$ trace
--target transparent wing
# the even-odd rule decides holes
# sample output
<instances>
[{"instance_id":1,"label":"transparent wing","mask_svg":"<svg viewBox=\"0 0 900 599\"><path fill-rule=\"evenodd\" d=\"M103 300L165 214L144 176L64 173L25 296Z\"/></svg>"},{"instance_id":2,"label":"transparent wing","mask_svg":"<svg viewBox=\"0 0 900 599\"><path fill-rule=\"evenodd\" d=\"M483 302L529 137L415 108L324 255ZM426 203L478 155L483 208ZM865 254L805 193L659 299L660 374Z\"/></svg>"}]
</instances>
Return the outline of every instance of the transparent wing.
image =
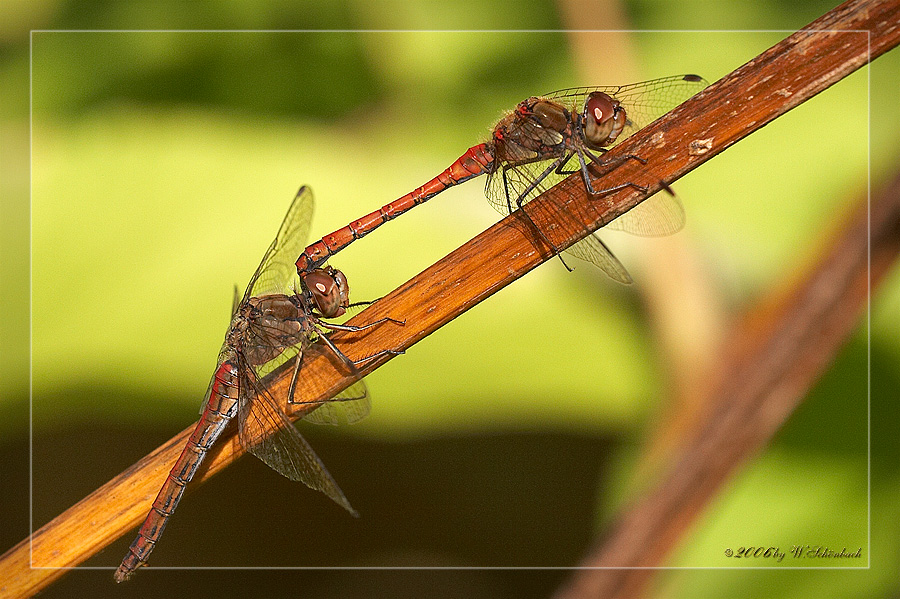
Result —
<instances>
[{"instance_id":1,"label":"transparent wing","mask_svg":"<svg viewBox=\"0 0 900 599\"><path fill-rule=\"evenodd\" d=\"M361 379L314 410L305 416L304 420L311 423L334 425L355 423L366 417L370 412L371 402L365 383Z\"/></svg>"},{"instance_id":2,"label":"transparent wing","mask_svg":"<svg viewBox=\"0 0 900 599\"><path fill-rule=\"evenodd\" d=\"M239 439L247 450L269 466L289 479L302 482L311 488L322 492L354 515L358 515L318 456L282 411L268 392L258 381L245 362L239 366L240 381L238 419Z\"/></svg>"},{"instance_id":3,"label":"transparent wing","mask_svg":"<svg viewBox=\"0 0 900 599\"><path fill-rule=\"evenodd\" d=\"M231 314L232 318L237 312L242 298L239 289L237 285L234 286L233 300Z\"/></svg>"},{"instance_id":4,"label":"transparent wing","mask_svg":"<svg viewBox=\"0 0 900 599\"><path fill-rule=\"evenodd\" d=\"M622 231L636 235L653 237L670 235L679 231L685 226L685 210L680 200L676 195L660 192L648 198L624 214L607 224L605 228Z\"/></svg>"},{"instance_id":5,"label":"transparent wing","mask_svg":"<svg viewBox=\"0 0 900 599\"><path fill-rule=\"evenodd\" d=\"M284 293L291 294L295 288L296 270L295 261L304 248L309 235L314 205L312 191L308 187L302 186L296 195L279 230L275 239L269 247L260 264L249 283L243 299L245 301L251 297L274 293Z\"/></svg>"},{"instance_id":6,"label":"transparent wing","mask_svg":"<svg viewBox=\"0 0 900 599\"><path fill-rule=\"evenodd\" d=\"M561 103L574 112L582 113L588 94L597 91L602 91L619 101L626 111L627 119L625 128L616 140L615 145L671 110L709 85L704 79L696 75L677 75L621 86L580 87L558 90L542 97Z\"/></svg>"},{"instance_id":7,"label":"transparent wing","mask_svg":"<svg viewBox=\"0 0 900 599\"><path fill-rule=\"evenodd\" d=\"M634 281L626 269L598 236L594 233L571 246L566 253L583 260L590 262L599 268L612 279L622 284L630 284Z\"/></svg>"}]
</instances>

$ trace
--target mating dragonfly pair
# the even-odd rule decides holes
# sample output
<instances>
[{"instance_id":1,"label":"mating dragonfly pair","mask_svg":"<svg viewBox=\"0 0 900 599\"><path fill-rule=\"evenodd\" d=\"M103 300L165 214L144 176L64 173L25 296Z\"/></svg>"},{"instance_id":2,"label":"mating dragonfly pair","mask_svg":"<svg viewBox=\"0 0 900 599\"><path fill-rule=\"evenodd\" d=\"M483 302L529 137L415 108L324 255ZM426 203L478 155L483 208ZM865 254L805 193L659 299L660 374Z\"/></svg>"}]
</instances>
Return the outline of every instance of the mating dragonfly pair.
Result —
<instances>
[{"instance_id":1,"label":"mating dragonfly pair","mask_svg":"<svg viewBox=\"0 0 900 599\"><path fill-rule=\"evenodd\" d=\"M128 579L148 559L191 478L230 420L236 417L240 442L248 451L285 476L320 491L356 516L355 511L318 457L284 413L265 382L265 376L294 359L288 402L292 404L304 353L321 341L356 376L361 363L402 352L387 350L354 362L330 341L327 332L333 330L363 330L386 323L402 325L404 321L385 318L358 328L324 321L341 316L350 306L348 281L341 271L326 265L327 260L350 243L450 187L486 173L486 197L502 213L511 213L571 174L580 174L587 192L597 197L630 187L646 193L649 189L634 182L608 188L597 188L597 179L625 160L645 161L635 154L607 160L602 157L608 149L706 87L707 82L697 75L683 75L616 87L572 88L525 100L495 126L490 140L472 147L443 172L423 186L307 246L294 261L309 232L314 201L308 188L301 188L240 301L235 302L231 321L201 412L200 420L164 483L137 536L114 576L118 583ZM685 210L664 183L668 195L656 194L607 226L641 235L666 235L682 228ZM305 420L317 423L356 422L367 415L370 403L362 379L306 414ZM631 283L629 273L597 235L592 233L565 251L592 263L617 282ZM554 253L558 249L537 229Z\"/></svg>"}]
</instances>

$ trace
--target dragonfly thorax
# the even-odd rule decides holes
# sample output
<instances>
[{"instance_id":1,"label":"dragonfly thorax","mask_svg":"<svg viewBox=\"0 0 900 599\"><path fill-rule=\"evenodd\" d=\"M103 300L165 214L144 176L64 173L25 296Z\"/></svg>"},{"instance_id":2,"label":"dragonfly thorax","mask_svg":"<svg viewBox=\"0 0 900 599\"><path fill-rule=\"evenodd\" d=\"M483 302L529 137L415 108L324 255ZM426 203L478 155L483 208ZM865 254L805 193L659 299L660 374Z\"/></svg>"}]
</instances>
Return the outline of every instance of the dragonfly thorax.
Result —
<instances>
[{"instance_id":1,"label":"dragonfly thorax","mask_svg":"<svg viewBox=\"0 0 900 599\"><path fill-rule=\"evenodd\" d=\"M504 162L511 164L518 164L532 161L541 157L555 156L563 152L572 135L572 130L569 112L559 104L535 96L520 103L516 110L502 119L494 129L493 138L494 157L496 164Z\"/></svg>"},{"instance_id":2,"label":"dragonfly thorax","mask_svg":"<svg viewBox=\"0 0 900 599\"><path fill-rule=\"evenodd\" d=\"M241 305L239 312L232 323L226 342L229 346L240 349L248 363L253 366L264 364L280 355L286 348L296 344L305 326L309 326L308 320L300 307L299 297L280 294L272 294L258 297L252 297Z\"/></svg>"},{"instance_id":3,"label":"dragonfly thorax","mask_svg":"<svg viewBox=\"0 0 900 599\"><path fill-rule=\"evenodd\" d=\"M564 134L571 121L568 110L558 103L545 100L537 100L531 108L531 114L543 128L548 129Z\"/></svg>"},{"instance_id":4,"label":"dragonfly thorax","mask_svg":"<svg viewBox=\"0 0 900 599\"><path fill-rule=\"evenodd\" d=\"M282 320L297 319L302 313L294 297L282 294L273 294L255 297L251 297L242 307L241 312L243 316L252 320L271 319Z\"/></svg>"}]
</instances>

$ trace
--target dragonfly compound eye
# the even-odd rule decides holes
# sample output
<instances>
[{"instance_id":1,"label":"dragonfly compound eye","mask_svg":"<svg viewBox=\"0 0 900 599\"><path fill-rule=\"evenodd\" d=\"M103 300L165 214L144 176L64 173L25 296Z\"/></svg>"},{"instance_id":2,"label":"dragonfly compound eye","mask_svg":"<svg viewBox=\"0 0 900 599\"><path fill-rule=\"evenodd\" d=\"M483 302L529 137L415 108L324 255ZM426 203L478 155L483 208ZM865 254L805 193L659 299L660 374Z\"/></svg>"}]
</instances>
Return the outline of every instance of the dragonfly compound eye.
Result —
<instances>
[{"instance_id":1,"label":"dragonfly compound eye","mask_svg":"<svg viewBox=\"0 0 900 599\"><path fill-rule=\"evenodd\" d=\"M349 305L349 285L345 275L341 271L329 267L329 271L335 281L340 298L340 306L342 310Z\"/></svg>"},{"instance_id":2,"label":"dragonfly compound eye","mask_svg":"<svg viewBox=\"0 0 900 599\"><path fill-rule=\"evenodd\" d=\"M624 128L626 120L625 110L620 105L618 101L613 99L607 94L603 92L592 92L585 103L584 120L584 128L585 140L590 147L597 149L612 144Z\"/></svg>"},{"instance_id":3,"label":"dragonfly compound eye","mask_svg":"<svg viewBox=\"0 0 900 599\"><path fill-rule=\"evenodd\" d=\"M328 270L317 269L305 276L304 281L310 293L316 308L321 315L327 318L337 317L343 314L347 305L347 284L346 279L342 273L329 267Z\"/></svg>"}]
</instances>

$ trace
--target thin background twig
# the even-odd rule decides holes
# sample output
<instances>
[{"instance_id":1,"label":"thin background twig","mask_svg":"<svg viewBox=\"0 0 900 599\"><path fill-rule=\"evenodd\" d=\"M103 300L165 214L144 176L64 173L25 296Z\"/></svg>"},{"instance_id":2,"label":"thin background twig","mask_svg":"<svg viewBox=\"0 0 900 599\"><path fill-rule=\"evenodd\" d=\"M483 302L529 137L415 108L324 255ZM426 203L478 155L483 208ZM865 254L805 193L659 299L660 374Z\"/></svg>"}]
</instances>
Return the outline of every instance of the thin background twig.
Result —
<instances>
[{"instance_id":1,"label":"thin background twig","mask_svg":"<svg viewBox=\"0 0 900 599\"><path fill-rule=\"evenodd\" d=\"M778 288L748 313L716 352L718 367L708 377L711 381L692 388L695 402L703 409L690 421L682 443L655 484L623 511L579 564L583 569L577 570L555 595L559 599L573 599L585 597L634 598L642 595L666 558L735 471L766 444L798 406L857 325L870 289L874 289L900 253L900 176L873 202L870 214L864 196L816 264L789 286ZM846 3L806 29L855 29L845 18L866 14L872 3ZM884 19L882 28L873 28L873 59L885 48L896 46L897 8L883 3L878 8L893 16ZM803 53L822 61L831 59L831 47L824 39L815 41ZM762 63L778 64L780 47L791 43L790 38L732 75Z\"/></svg>"},{"instance_id":2,"label":"thin background twig","mask_svg":"<svg viewBox=\"0 0 900 599\"><path fill-rule=\"evenodd\" d=\"M900 174L872 204L871 221L864 196L814 267L787 291L778 288L746 315L719 350L720 366L713 375L714 384L697 390L705 407L657 484L626 509L579 565L588 569L578 570L556 595L557 599L595 597L633 599L640 596L666 557L687 532L731 474L771 439L801 402L857 326L868 300L869 282L874 290L900 254ZM871 274L867 261L871 246ZM852 398L861 403L865 396Z\"/></svg>"}]
</instances>

